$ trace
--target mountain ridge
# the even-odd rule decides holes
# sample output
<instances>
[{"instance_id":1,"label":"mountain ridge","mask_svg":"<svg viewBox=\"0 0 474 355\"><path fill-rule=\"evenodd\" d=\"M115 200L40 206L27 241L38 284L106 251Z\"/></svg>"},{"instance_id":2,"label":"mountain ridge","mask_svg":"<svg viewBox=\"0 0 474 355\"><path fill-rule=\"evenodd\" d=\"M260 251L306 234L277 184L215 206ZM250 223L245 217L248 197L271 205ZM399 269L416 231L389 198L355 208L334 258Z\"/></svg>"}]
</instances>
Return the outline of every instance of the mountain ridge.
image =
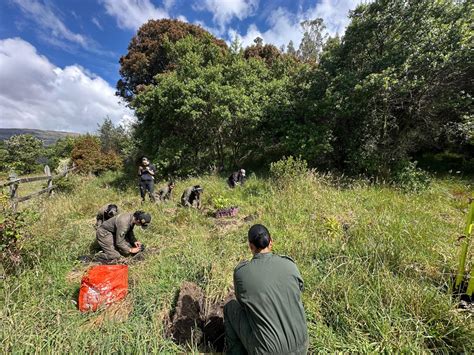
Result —
<instances>
[{"instance_id":1,"label":"mountain ridge","mask_svg":"<svg viewBox=\"0 0 474 355\"><path fill-rule=\"evenodd\" d=\"M59 131L51 130L32 129L20 128L0 128L0 142L9 139L12 135L26 134L30 134L39 139L43 141L44 145L48 146L54 144L58 140L65 137L72 136L77 136L80 134L76 132Z\"/></svg>"}]
</instances>

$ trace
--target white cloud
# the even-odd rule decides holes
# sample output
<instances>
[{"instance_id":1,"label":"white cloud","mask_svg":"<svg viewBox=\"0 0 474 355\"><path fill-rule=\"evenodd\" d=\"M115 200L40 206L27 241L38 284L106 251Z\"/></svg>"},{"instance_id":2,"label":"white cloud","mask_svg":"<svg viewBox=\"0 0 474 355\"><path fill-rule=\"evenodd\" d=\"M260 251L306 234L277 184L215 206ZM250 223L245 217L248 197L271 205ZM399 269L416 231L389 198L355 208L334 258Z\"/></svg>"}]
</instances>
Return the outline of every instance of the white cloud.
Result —
<instances>
[{"instance_id":1,"label":"white cloud","mask_svg":"<svg viewBox=\"0 0 474 355\"><path fill-rule=\"evenodd\" d=\"M231 41L237 36L244 47L253 44L253 40L257 37L261 37L265 43L270 43L279 46L288 44L291 39L295 44L297 46L301 39L302 35L300 24L300 18L289 12L283 8L279 8L271 12L271 13L267 20L269 27L268 31L261 32L255 24L251 24L244 35L241 35L231 28L228 32L228 36Z\"/></svg>"},{"instance_id":2,"label":"white cloud","mask_svg":"<svg viewBox=\"0 0 474 355\"><path fill-rule=\"evenodd\" d=\"M357 0L321 0L319 3L305 11L294 14L284 8L280 7L272 11L267 19L269 29L261 32L255 24L250 24L245 34L240 34L233 29L229 29L227 33L229 40L233 40L237 36L242 43L244 47L252 44L256 36L263 38L264 42L273 44L277 46L287 45L291 39L297 49L302 37L301 22L308 19L323 18L328 34L333 36L337 33L342 36L349 22L348 14L349 10L353 10L360 3L369 1Z\"/></svg>"},{"instance_id":3,"label":"white cloud","mask_svg":"<svg viewBox=\"0 0 474 355\"><path fill-rule=\"evenodd\" d=\"M114 122L125 121L134 114L121 103L115 95L115 90L103 79L90 73L82 67L75 65L60 68L51 63L46 57L39 54L31 44L19 38L0 40L0 107L0 126L16 128L32 128L62 130L81 132L93 132L106 116L110 117Z\"/></svg>"},{"instance_id":4,"label":"white cloud","mask_svg":"<svg viewBox=\"0 0 474 355\"><path fill-rule=\"evenodd\" d=\"M172 8L175 4L176 0L163 0L163 4L164 8L168 10Z\"/></svg>"},{"instance_id":5,"label":"white cloud","mask_svg":"<svg viewBox=\"0 0 474 355\"><path fill-rule=\"evenodd\" d=\"M135 30L150 19L160 19L170 17L166 9L156 7L148 0L99 0L105 7L107 14L116 18L118 26L123 29L130 29Z\"/></svg>"},{"instance_id":6,"label":"white cloud","mask_svg":"<svg viewBox=\"0 0 474 355\"><path fill-rule=\"evenodd\" d=\"M206 10L213 13L213 19L223 32L224 27L235 17L242 20L254 14L258 7L259 0L198 0L193 7L198 10Z\"/></svg>"},{"instance_id":7,"label":"white cloud","mask_svg":"<svg viewBox=\"0 0 474 355\"><path fill-rule=\"evenodd\" d=\"M99 21L96 17L93 17L91 21L101 30L103 30L103 28Z\"/></svg>"},{"instance_id":8,"label":"white cloud","mask_svg":"<svg viewBox=\"0 0 474 355\"><path fill-rule=\"evenodd\" d=\"M345 29L349 23L349 11L355 9L357 5L363 2L362 0L322 0L313 8L308 10L305 16L306 19L323 18L325 24L330 35L335 35L337 32L340 36L344 33Z\"/></svg>"},{"instance_id":9,"label":"white cloud","mask_svg":"<svg viewBox=\"0 0 474 355\"><path fill-rule=\"evenodd\" d=\"M90 41L85 36L71 31L66 26L55 14L49 6L35 0L13 0L27 16L37 23L42 29L49 31L51 35L57 39L67 40L67 41L78 44L85 48L87 47Z\"/></svg>"}]
</instances>

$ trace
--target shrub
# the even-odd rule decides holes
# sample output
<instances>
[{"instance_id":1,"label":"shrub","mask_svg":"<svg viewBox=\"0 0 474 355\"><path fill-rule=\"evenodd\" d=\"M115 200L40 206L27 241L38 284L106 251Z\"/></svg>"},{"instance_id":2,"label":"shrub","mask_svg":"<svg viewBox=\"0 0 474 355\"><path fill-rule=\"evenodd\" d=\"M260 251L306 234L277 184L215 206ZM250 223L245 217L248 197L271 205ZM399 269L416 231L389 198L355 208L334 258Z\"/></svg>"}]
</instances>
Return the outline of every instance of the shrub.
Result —
<instances>
[{"instance_id":1,"label":"shrub","mask_svg":"<svg viewBox=\"0 0 474 355\"><path fill-rule=\"evenodd\" d=\"M112 151L104 152L101 151L101 144L99 138L91 135L87 135L77 139L71 154L73 161L76 165L79 173L88 174L92 173L97 175L108 170L119 170L122 166L122 160L118 154Z\"/></svg>"},{"instance_id":2,"label":"shrub","mask_svg":"<svg viewBox=\"0 0 474 355\"><path fill-rule=\"evenodd\" d=\"M55 192L64 193L70 193L74 191L77 185L78 181L77 177L73 175L68 175L70 176L65 176L54 179L53 185L55 186Z\"/></svg>"},{"instance_id":3,"label":"shrub","mask_svg":"<svg viewBox=\"0 0 474 355\"><path fill-rule=\"evenodd\" d=\"M22 259L20 242L27 236L26 227L32 218L34 219L38 216L27 210L20 212L15 212L10 206L9 199L6 194L0 194L0 263L8 274L14 271L20 266Z\"/></svg>"},{"instance_id":4,"label":"shrub","mask_svg":"<svg viewBox=\"0 0 474 355\"><path fill-rule=\"evenodd\" d=\"M293 156L289 156L282 159L276 162L271 163L270 168L270 172L273 179L277 180L291 180L306 175L308 168L307 162L299 157L295 159Z\"/></svg>"},{"instance_id":5,"label":"shrub","mask_svg":"<svg viewBox=\"0 0 474 355\"><path fill-rule=\"evenodd\" d=\"M405 162L396 172L393 179L393 183L397 186L406 191L417 192L422 191L428 188L430 184L431 180L428 174L423 170L417 167L417 162L416 161L412 162Z\"/></svg>"}]
</instances>

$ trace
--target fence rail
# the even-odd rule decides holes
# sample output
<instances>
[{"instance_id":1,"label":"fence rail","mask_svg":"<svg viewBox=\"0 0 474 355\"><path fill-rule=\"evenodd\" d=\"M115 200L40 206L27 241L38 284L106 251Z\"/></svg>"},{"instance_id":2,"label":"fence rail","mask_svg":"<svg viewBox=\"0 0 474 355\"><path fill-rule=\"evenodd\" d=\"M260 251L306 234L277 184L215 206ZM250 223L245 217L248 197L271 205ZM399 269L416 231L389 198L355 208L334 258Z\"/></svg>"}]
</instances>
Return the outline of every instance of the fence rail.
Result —
<instances>
[{"instance_id":1,"label":"fence rail","mask_svg":"<svg viewBox=\"0 0 474 355\"><path fill-rule=\"evenodd\" d=\"M52 195L55 188L57 187L53 185L53 180L66 176L77 168L73 166L72 168L66 169L61 173L56 175L52 175L50 169L47 164L44 169L45 176L26 177L20 178L13 174L9 175L9 181L7 182L0 183L1 188L5 187L9 187L10 194L10 198L13 208L16 209L18 203L26 201L32 198L40 195L46 193ZM19 185L43 180L48 182L48 186L38 191L32 193L26 196L18 197L18 191Z\"/></svg>"}]
</instances>

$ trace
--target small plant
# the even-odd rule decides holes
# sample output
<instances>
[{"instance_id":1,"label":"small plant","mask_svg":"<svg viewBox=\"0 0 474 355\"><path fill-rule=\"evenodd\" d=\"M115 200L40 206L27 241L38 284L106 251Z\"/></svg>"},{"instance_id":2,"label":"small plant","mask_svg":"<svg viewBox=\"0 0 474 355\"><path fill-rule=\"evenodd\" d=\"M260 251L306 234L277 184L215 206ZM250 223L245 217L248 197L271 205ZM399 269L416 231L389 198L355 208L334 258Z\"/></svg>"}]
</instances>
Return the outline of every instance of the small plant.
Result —
<instances>
[{"instance_id":1,"label":"small plant","mask_svg":"<svg viewBox=\"0 0 474 355\"><path fill-rule=\"evenodd\" d=\"M221 196L218 196L212 199L213 204L216 209L221 209L232 206L231 205L231 201L228 199Z\"/></svg>"},{"instance_id":2,"label":"small plant","mask_svg":"<svg viewBox=\"0 0 474 355\"><path fill-rule=\"evenodd\" d=\"M271 163L270 168L270 172L272 177L276 180L289 180L298 178L305 175L308 171L308 167L307 162L300 157L296 158L289 156L282 159L276 162Z\"/></svg>"},{"instance_id":3,"label":"small plant","mask_svg":"<svg viewBox=\"0 0 474 355\"><path fill-rule=\"evenodd\" d=\"M431 180L428 174L423 170L417 167L417 161L405 163L396 173L393 180L394 184L402 189L402 190L414 192L419 192L425 190L429 187Z\"/></svg>"},{"instance_id":4,"label":"small plant","mask_svg":"<svg viewBox=\"0 0 474 355\"><path fill-rule=\"evenodd\" d=\"M54 184L56 193L57 192L64 193L69 193L73 192L76 187L78 182L75 176L66 176L60 177L54 180L53 184Z\"/></svg>"},{"instance_id":5,"label":"small plant","mask_svg":"<svg viewBox=\"0 0 474 355\"><path fill-rule=\"evenodd\" d=\"M5 194L0 194L0 262L4 267L6 272L14 271L20 264L22 260L21 253L20 254L21 248L18 242L25 237L25 231L27 212L15 212L10 206L8 196Z\"/></svg>"}]
</instances>

